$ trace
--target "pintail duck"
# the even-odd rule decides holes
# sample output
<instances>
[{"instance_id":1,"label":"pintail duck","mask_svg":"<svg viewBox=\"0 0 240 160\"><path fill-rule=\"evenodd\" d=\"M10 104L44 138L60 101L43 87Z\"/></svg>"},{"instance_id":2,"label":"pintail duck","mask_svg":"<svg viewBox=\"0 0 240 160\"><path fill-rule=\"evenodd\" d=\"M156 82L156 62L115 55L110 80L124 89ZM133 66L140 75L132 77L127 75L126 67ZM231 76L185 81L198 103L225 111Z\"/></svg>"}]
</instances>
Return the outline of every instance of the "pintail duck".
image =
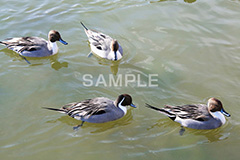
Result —
<instances>
[{"instance_id":1,"label":"pintail duck","mask_svg":"<svg viewBox=\"0 0 240 160\"><path fill-rule=\"evenodd\" d=\"M104 97L99 97L91 99L89 99L79 102L70 103L65 105L59 109L51 108L44 108L50 110L57 111L61 113L65 113L69 115L71 117L82 121L82 123L73 129L77 129L82 126L85 121L87 122L94 123L102 123L116 120L122 117L127 113L127 109L126 106L130 106L136 108L136 106L132 103L132 99L130 95L126 94L123 94L118 96L118 98L114 101Z\"/></svg>"},{"instance_id":2,"label":"pintail duck","mask_svg":"<svg viewBox=\"0 0 240 160\"><path fill-rule=\"evenodd\" d=\"M84 28L86 34L90 43L91 50L93 54L95 54L100 57L103 58L114 61L120 60L122 58L123 54L123 50L119 43L118 43L116 39L114 39L107 35L100 32L88 29L81 21L81 23Z\"/></svg>"},{"instance_id":3,"label":"pintail duck","mask_svg":"<svg viewBox=\"0 0 240 160\"><path fill-rule=\"evenodd\" d=\"M167 105L163 108L157 108L152 106L146 103L146 107L153 109L159 112L168 116L172 120L181 124L181 126L196 129L214 129L219 127L223 125L226 121L224 116L229 117L230 117L230 114L225 111L221 102L221 101L215 98L210 98L208 101L207 105L203 104L184 105L180 106L173 106Z\"/></svg>"},{"instance_id":4,"label":"pintail duck","mask_svg":"<svg viewBox=\"0 0 240 160\"><path fill-rule=\"evenodd\" d=\"M2 44L6 46L7 48L12 50L16 52L20 55L26 57L44 57L53 55L57 53L58 51L58 47L56 43L57 40L65 45L69 44L63 40L59 32L54 30L51 30L48 35L48 41L42 38L38 37L23 37L13 38L9 38L3 41L0 41L0 44Z\"/></svg>"}]
</instances>

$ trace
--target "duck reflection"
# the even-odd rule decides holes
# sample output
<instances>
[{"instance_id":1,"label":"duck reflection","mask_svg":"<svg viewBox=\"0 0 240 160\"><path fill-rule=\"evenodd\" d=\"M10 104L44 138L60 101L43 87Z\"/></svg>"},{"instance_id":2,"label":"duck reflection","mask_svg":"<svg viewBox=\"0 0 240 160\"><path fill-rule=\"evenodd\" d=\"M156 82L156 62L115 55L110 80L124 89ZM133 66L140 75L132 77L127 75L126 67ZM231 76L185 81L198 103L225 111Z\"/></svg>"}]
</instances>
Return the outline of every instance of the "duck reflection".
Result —
<instances>
[{"instance_id":1,"label":"duck reflection","mask_svg":"<svg viewBox=\"0 0 240 160\"><path fill-rule=\"evenodd\" d=\"M26 58L21 56L13 51L12 51L8 49L4 49L0 50L0 52L3 52L8 56L12 58L13 58L14 61L18 60L20 61L24 61L31 66L35 66L42 65L44 64L43 60L49 60L51 64L51 67L56 70L58 70L64 67L68 67L68 63L66 62L59 62L58 59L58 54L48 57L40 57L36 58L32 57L28 57Z\"/></svg>"},{"instance_id":2,"label":"duck reflection","mask_svg":"<svg viewBox=\"0 0 240 160\"><path fill-rule=\"evenodd\" d=\"M57 56L58 58L58 55L54 55L54 56L49 57L49 59L51 63L51 67L56 70L58 70L64 67L67 68L68 66L68 62L59 62Z\"/></svg>"},{"instance_id":3,"label":"duck reflection","mask_svg":"<svg viewBox=\"0 0 240 160\"><path fill-rule=\"evenodd\" d=\"M171 1L176 1L181 2L182 0L160 0L156 1L150 1L150 3L160 2ZM183 0L183 1L187 3L193 3L197 1L198 0Z\"/></svg>"},{"instance_id":4,"label":"duck reflection","mask_svg":"<svg viewBox=\"0 0 240 160\"><path fill-rule=\"evenodd\" d=\"M185 131L183 135L184 137L187 134L193 134L197 136L203 136L207 138L208 142L215 142L224 140L228 139L228 138L230 134L229 132L225 132L225 127L221 127L221 128L206 130L198 130L189 128L185 128ZM166 128L168 128L168 132L164 132L164 134L170 134L174 132L176 132L176 127L179 132L181 131L181 127L177 124L172 123L167 119L160 119L154 124L147 128L147 130L151 130L155 128L155 127L162 128L162 130L166 131ZM169 129L171 127L169 126L173 126L174 127L174 131Z\"/></svg>"},{"instance_id":5,"label":"duck reflection","mask_svg":"<svg viewBox=\"0 0 240 160\"><path fill-rule=\"evenodd\" d=\"M193 3L197 1L195 0L184 0L184 2L189 3Z\"/></svg>"},{"instance_id":6,"label":"duck reflection","mask_svg":"<svg viewBox=\"0 0 240 160\"><path fill-rule=\"evenodd\" d=\"M115 61L111 61L106 59L95 57L98 61L98 62L100 65L104 65L109 66L111 71L113 75L117 75L118 71L118 68L121 60Z\"/></svg>"},{"instance_id":7,"label":"duck reflection","mask_svg":"<svg viewBox=\"0 0 240 160\"><path fill-rule=\"evenodd\" d=\"M228 139L229 135L231 134L227 132L224 132L222 128L216 128L218 129L206 130L198 130L190 129L189 131L195 135L200 136L205 136L208 140L208 142L215 142L224 140Z\"/></svg>"}]
</instances>

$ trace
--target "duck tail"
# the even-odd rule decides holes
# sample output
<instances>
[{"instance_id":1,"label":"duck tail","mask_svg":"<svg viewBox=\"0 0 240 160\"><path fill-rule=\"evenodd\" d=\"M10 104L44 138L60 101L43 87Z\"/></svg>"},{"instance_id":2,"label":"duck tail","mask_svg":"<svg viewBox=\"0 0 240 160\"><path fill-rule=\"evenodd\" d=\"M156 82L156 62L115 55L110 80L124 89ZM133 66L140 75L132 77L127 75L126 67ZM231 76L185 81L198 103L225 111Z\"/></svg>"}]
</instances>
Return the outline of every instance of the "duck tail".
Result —
<instances>
[{"instance_id":1,"label":"duck tail","mask_svg":"<svg viewBox=\"0 0 240 160\"><path fill-rule=\"evenodd\" d=\"M5 45L7 45L5 42L1 41L0 40L0 44Z\"/></svg>"},{"instance_id":2,"label":"duck tail","mask_svg":"<svg viewBox=\"0 0 240 160\"><path fill-rule=\"evenodd\" d=\"M46 107L41 107L44 109L46 109L59 112L61 113L65 113L67 112L63 109L50 108Z\"/></svg>"},{"instance_id":3,"label":"duck tail","mask_svg":"<svg viewBox=\"0 0 240 160\"><path fill-rule=\"evenodd\" d=\"M9 47L13 46L10 44L12 43L10 43L7 41L0 41L0 44L5 46L10 49ZM8 40L7 38L6 40Z\"/></svg>"},{"instance_id":4,"label":"duck tail","mask_svg":"<svg viewBox=\"0 0 240 160\"><path fill-rule=\"evenodd\" d=\"M174 119L176 118L176 115L167 111L167 110L155 107L150 105L146 103L146 107L153 109L163 114L168 116L169 118Z\"/></svg>"},{"instance_id":5,"label":"duck tail","mask_svg":"<svg viewBox=\"0 0 240 160\"><path fill-rule=\"evenodd\" d=\"M87 30L89 29L81 22L80 22L84 29Z\"/></svg>"}]
</instances>

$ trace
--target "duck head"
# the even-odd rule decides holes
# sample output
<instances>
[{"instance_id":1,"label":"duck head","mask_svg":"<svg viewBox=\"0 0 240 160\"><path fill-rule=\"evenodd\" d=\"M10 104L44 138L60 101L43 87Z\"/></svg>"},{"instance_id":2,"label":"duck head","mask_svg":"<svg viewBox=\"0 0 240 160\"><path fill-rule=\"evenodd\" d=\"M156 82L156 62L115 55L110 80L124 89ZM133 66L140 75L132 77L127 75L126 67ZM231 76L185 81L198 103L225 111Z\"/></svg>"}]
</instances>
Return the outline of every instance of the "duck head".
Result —
<instances>
[{"instance_id":1,"label":"duck head","mask_svg":"<svg viewBox=\"0 0 240 160\"><path fill-rule=\"evenodd\" d=\"M118 48L119 50L119 45L116 39L114 39L113 41L112 39L111 45L111 49L114 53L114 61L117 61L118 59L117 54Z\"/></svg>"},{"instance_id":2,"label":"duck head","mask_svg":"<svg viewBox=\"0 0 240 160\"><path fill-rule=\"evenodd\" d=\"M225 111L221 102L221 101L215 98L210 98L208 101L208 105L207 103L209 111L213 113L215 112L219 112L218 111L222 113L224 116L228 117L232 116L230 114Z\"/></svg>"},{"instance_id":3,"label":"duck head","mask_svg":"<svg viewBox=\"0 0 240 160\"><path fill-rule=\"evenodd\" d=\"M122 94L120 95L119 95L115 102L115 105L119 107L120 106L130 106L136 108L136 107L132 102L132 97L130 95L126 94Z\"/></svg>"},{"instance_id":4,"label":"duck head","mask_svg":"<svg viewBox=\"0 0 240 160\"><path fill-rule=\"evenodd\" d=\"M59 32L55 30L51 30L48 35L48 37L49 41L53 43L57 41L61 42L62 44L67 45L68 43L62 39L60 33Z\"/></svg>"}]
</instances>

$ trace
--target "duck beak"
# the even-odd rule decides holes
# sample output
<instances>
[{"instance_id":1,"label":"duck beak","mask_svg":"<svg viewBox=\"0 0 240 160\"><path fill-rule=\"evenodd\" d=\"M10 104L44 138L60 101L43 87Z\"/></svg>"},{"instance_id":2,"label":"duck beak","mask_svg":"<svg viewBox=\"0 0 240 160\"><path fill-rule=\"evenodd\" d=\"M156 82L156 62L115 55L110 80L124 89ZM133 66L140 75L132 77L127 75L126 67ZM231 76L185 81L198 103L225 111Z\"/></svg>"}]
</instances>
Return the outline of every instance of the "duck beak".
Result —
<instances>
[{"instance_id":1,"label":"duck beak","mask_svg":"<svg viewBox=\"0 0 240 160\"><path fill-rule=\"evenodd\" d=\"M131 107L135 108L137 107L133 104L130 104Z\"/></svg>"},{"instance_id":2,"label":"duck beak","mask_svg":"<svg viewBox=\"0 0 240 160\"><path fill-rule=\"evenodd\" d=\"M69 44L62 39L59 39L59 42L63 43L62 44L66 45Z\"/></svg>"},{"instance_id":3,"label":"duck beak","mask_svg":"<svg viewBox=\"0 0 240 160\"><path fill-rule=\"evenodd\" d=\"M221 113L227 117L228 117L232 116L223 109L221 109Z\"/></svg>"}]
</instances>

